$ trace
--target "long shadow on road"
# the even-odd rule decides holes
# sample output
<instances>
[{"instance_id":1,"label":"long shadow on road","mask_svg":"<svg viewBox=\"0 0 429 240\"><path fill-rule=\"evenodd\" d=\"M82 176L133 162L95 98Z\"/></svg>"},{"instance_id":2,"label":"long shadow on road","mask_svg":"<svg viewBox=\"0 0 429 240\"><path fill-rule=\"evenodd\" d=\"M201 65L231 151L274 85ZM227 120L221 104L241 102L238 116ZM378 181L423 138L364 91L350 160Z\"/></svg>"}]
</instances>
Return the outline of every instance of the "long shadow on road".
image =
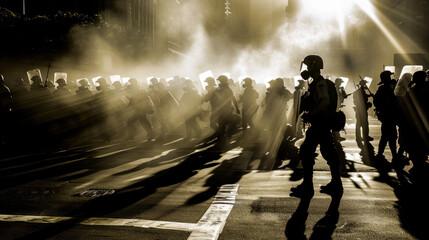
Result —
<instances>
[{"instance_id":1,"label":"long shadow on road","mask_svg":"<svg viewBox=\"0 0 429 240\"><path fill-rule=\"evenodd\" d=\"M213 161L219 159L222 153L229 150L232 146L230 145L215 145L204 150L194 152L175 166L162 170L149 177L119 190L115 194L92 199L79 208L71 212L67 216L73 217L72 219L51 225L24 237L21 239L46 239L56 235L91 217L101 216L105 216L130 206L146 198L156 192L158 188L175 185L184 181L197 174L199 170L204 168ZM171 153L170 156L176 158L177 154ZM163 161L169 161L164 156Z\"/></svg>"}]
</instances>

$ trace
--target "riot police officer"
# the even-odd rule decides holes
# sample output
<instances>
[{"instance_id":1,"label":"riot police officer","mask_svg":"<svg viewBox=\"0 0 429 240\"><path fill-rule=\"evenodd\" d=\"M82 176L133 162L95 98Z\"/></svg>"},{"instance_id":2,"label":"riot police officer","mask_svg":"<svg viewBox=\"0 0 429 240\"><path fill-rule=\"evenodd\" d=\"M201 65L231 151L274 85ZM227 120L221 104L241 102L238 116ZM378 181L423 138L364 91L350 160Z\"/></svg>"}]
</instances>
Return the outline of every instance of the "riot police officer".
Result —
<instances>
[{"instance_id":1,"label":"riot police officer","mask_svg":"<svg viewBox=\"0 0 429 240\"><path fill-rule=\"evenodd\" d=\"M332 195L337 194L342 194L343 190L339 167L339 160L334 143L331 127L329 123L334 116L336 111L337 99L334 83L324 79L320 70L323 69L323 61L321 57L317 55L307 55L301 64L307 68L302 67L301 77L306 80L310 79L309 90L303 97L302 104L302 108L305 112L302 116L304 122L310 123L311 125L306 132L306 137L299 151L299 157L302 163L304 172L303 181L298 187L291 189L291 195L299 197L313 196L314 192L313 185L313 166L315 162L315 153L316 149L319 144L322 155L327 161L331 171L331 180L329 184L321 187L321 192Z\"/></svg>"}]
</instances>

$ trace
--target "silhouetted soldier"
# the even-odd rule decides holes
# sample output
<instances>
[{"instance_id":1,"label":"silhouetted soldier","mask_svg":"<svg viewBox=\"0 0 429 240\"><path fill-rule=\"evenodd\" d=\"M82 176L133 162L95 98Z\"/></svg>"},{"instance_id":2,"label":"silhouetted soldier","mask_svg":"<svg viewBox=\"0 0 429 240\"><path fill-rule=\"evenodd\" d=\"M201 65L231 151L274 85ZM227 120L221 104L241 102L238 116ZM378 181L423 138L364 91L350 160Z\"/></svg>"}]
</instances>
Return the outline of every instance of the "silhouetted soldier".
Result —
<instances>
[{"instance_id":1,"label":"silhouetted soldier","mask_svg":"<svg viewBox=\"0 0 429 240\"><path fill-rule=\"evenodd\" d=\"M412 73L404 73L398 81L394 90L394 93L397 98L400 109L398 109L398 141L399 146L398 151L398 157L405 163L409 162L404 155L408 148L408 144L410 143L408 135L410 133L409 124L409 120L411 109L409 108L410 102L408 91L409 87L412 77ZM402 168L404 166L398 166Z\"/></svg>"},{"instance_id":2,"label":"silhouetted soldier","mask_svg":"<svg viewBox=\"0 0 429 240\"><path fill-rule=\"evenodd\" d=\"M12 128L14 133L11 137L13 138L12 141L18 141L22 142L25 137L28 133L28 128L31 124L29 116L30 111L29 110L29 92L25 86L24 82L22 78L17 78L12 82L11 90L13 98L12 105Z\"/></svg>"},{"instance_id":3,"label":"silhouetted soldier","mask_svg":"<svg viewBox=\"0 0 429 240\"><path fill-rule=\"evenodd\" d=\"M338 98L337 105L337 111L341 111L340 110L344 105L343 106L344 99L348 97L348 95L345 91L344 87L341 86L341 85L344 81L340 78L336 78L335 81L335 85ZM333 135L335 140L338 141L343 141L346 139L342 137L341 137L339 131L333 131Z\"/></svg>"},{"instance_id":4,"label":"silhouetted soldier","mask_svg":"<svg viewBox=\"0 0 429 240\"><path fill-rule=\"evenodd\" d=\"M383 155L387 143L388 143L393 157L392 162L397 160L397 150L396 141L398 136L396 127L397 125L397 117L398 105L397 100L394 94L394 90L396 82L390 78L393 73L389 71L383 71L380 75L381 82L377 85L380 85L376 92L374 96L374 104L377 117L381 122L381 137L379 142L378 151L376 158L376 166L382 175L386 174L387 168L388 168L387 163Z\"/></svg>"},{"instance_id":5,"label":"silhouetted soldier","mask_svg":"<svg viewBox=\"0 0 429 240\"><path fill-rule=\"evenodd\" d=\"M411 107L414 111L411 114L413 117L411 122L409 122L410 128L410 141L408 150L410 159L413 163L413 167L410 171L416 184L421 187L428 187L423 184L426 176L426 181L428 180L426 171L427 167L427 162L429 151L429 132L426 124L427 124L429 117L429 84L425 81L426 75L424 71L416 71L413 75L409 91Z\"/></svg>"},{"instance_id":6,"label":"silhouetted soldier","mask_svg":"<svg viewBox=\"0 0 429 240\"><path fill-rule=\"evenodd\" d=\"M299 151L299 156L304 169L304 178L302 183L297 187L291 189L291 195L300 197L307 196L311 196L314 194L313 183L313 166L315 162L315 153L316 149L319 144L322 155L327 161L330 167L332 179L328 185L321 187L321 192L332 195L342 194L343 190L339 168L339 161L334 142L330 126L330 122L336 111L337 98L335 90L330 92L328 88L334 88L334 86L328 86L328 84L335 84L323 78L320 74L320 70L323 69L323 61L321 57L317 55L310 55L305 57L302 63L308 68L302 68L301 76L306 80L311 77L312 81L309 85L309 92L305 95L302 101L304 113L302 117L304 122L309 122L311 125L306 132L306 137Z\"/></svg>"},{"instance_id":7,"label":"silhouetted soldier","mask_svg":"<svg viewBox=\"0 0 429 240\"><path fill-rule=\"evenodd\" d=\"M192 139L192 132L194 132L196 138L201 137L202 131L197 122L197 117L200 111L201 104L203 100L201 96L196 89L192 81L190 80L185 80L186 87L183 89L184 93L181 98L179 102L183 117L185 122L186 128L186 138L190 140Z\"/></svg>"},{"instance_id":8,"label":"silhouetted soldier","mask_svg":"<svg viewBox=\"0 0 429 240\"><path fill-rule=\"evenodd\" d=\"M368 109L372 107L371 103L368 99L371 95L366 92L368 88L366 84L368 82L365 80L360 80L359 82L358 89L354 91L353 96L354 108L355 112L356 122L355 130L356 140L359 146L362 146L362 141L369 142L373 140L373 138L369 136Z\"/></svg>"},{"instance_id":9,"label":"silhouetted soldier","mask_svg":"<svg viewBox=\"0 0 429 240\"><path fill-rule=\"evenodd\" d=\"M33 76L31 79L32 83L30 87L29 116L31 116L32 124L31 130L34 138L34 142L41 143L49 138L48 132L50 134L49 124L53 117L52 112L52 107L51 94L47 87L44 86L40 77L38 76Z\"/></svg>"},{"instance_id":10,"label":"silhouetted soldier","mask_svg":"<svg viewBox=\"0 0 429 240\"><path fill-rule=\"evenodd\" d=\"M11 116L12 108L12 94L10 90L6 85L3 75L0 75L0 126L3 130L0 130L0 148L1 148L7 143L9 136L10 122L12 115Z\"/></svg>"},{"instance_id":11,"label":"silhouetted soldier","mask_svg":"<svg viewBox=\"0 0 429 240\"><path fill-rule=\"evenodd\" d=\"M134 112L132 114L128 121L128 135L127 139L131 140L135 138L136 133L136 129L134 125L136 121L139 121L145 130L147 134L147 139L151 140L155 138L155 136L152 125L149 121L147 117L148 114L154 114L154 106L152 101L147 93L139 88L137 80L135 78L131 78L128 85L127 89L129 101L129 105Z\"/></svg>"},{"instance_id":12,"label":"silhouetted soldier","mask_svg":"<svg viewBox=\"0 0 429 240\"><path fill-rule=\"evenodd\" d=\"M263 109L263 122L265 123L263 127L264 131L266 129L269 129L270 125L268 122L271 122L271 118L273 104L270 102L272 102L273 94L272 95L274 88L275 90L275 80L270 80L269 82L268 80L269 87L266 89L265 96L261 104L261 105Z\"/></svg>"},{"instance_id":13,"label":"silhouetted soldier","mask_svg":"<svg viewBox=\"0 0 429 240\"><path fill-rule=\"evenodd\" d=\"M252 79L246 77L243 81L243 86L244 90L242 95L240 97L240 102L242 102L242 126L243 134L245 134L248 127L250 127L253 131L255 127L253 122L253 118L258 109L257 100L259 96L258 92L254 89L252 83Z\"/></svg>"},{"instance_id":14,"label":"silhouetted soldier","mask_svg":"<svg viewBox=\"0 0 429 240\"><path fill-rule=\"evenodd\" d=\"M56 89L52 94L55 102L53 103L55 108L55 114L54 121L51 127L55 127L54 131L56 135L59 135L59 139L63 139L63 136L59 134L63 134L75 127L74 124L76 123L74 120L75 113L73 109L73 95L71 91L68 87L65 79L61 78L55 81L58 85Z\"/></svg>"},{"instance_id":15,"label":"silhouetted soldier","mask_svg":"<svg viewBox=\"0 0 429 240\"><path fill-rule=\"evenodd\" d=\"M74 92L76 92L75 101L75 107L77 115L77 120L78 128L82 130L82 133L85 138L89 136L85 136L88 132L86 131L88 127L92 124L92 119L95 115L93 109L93 93L90 89L89 81L85 79L78 80L78 89Z\"/></svg>"},{"instance_id":16,"label":"silhouetted soldier","mask_svg":"<svg viewBox=\"0 0 429 240\"><path fill-rule=\"evenodd\" d=\"M204 102L209 102L211 107L210 120L210 126L216 133L218 130L218 114L217 110L215 113L214 108L215 110L218 106L216 104L215 98L213 98L213 93L217 90L216 85L215 79L211 77L209 77L204 80L207 84L206 88L205 86L206 93L204 97Z\"/></svg>"},{"instance_id":17,"label":"silhouetted soldier","mask_svg":"<svg viewBox=\"0 0 429 240\"><path fill-rule=\"evenodd\" d=\"M283 139L286 127L287 121L287 105L288 101L292 99L293 95L290 91L285 88L284 84L284 80L280 78L275 79L270 88L271 88L266 100L266 123L270 132L268 140L266 144L267 148L266 153L269 159L275 159L277 155L280 145ZM274 162L270 161L266 167L269 168L273 167Z\"/></svg>"},{"instance_id":18,"label":"silhouetted soldier","mask_svg":"<svg viewBox=\"0 0 429 240\"><path fill-rule=\"evenodd\" d=\"M115 81L112 85L113 87L112 91L112 95L109 102L112 107L112 111L113 111L111 114L113 118L113 122L116 134L118 135L123 131L121 131L126 125L126 121L128 120L124 118L124 112L125 108L129 105L128 100L125 96L125 90L122 85L123 84L119 81Z\"/></svg>"},{"instance_id":19,"label":"silhouetted soldier","mask_svg":"<svg viewBox=\"0 0 429 240\"><path fill-rule=\"evenodd\" d=\"M158 85L158 93L160 104L159 111L160 109L161 136L160 134L159 138L161 139L165 137L167 133L173 130L173 128L178 126L182 121L180 117L180 108L178 103L171 93L171 92L166 89L164 84L160 82Z\"/></svg>"},{"instance_id":20,"label":"silhouetted soldier","mask_svg":"<svg viewBox=\"0 0 429 240\"><path fill-rule=\"evenodd\" d=\"M295 90L293 94L293 109L292 122L293 136L297 138L298 139L303 137L303 126L302 119L299 117L300 113L301 98L305 92L306 85L304 80L298 80L298 86L295 87Z\"/></svg>"},{"instance_id":21,"label":"silhouetted soldier","mask_svg":"<svg viewBox=\"0 0 429 240\"><path fill-rule=\"evenodd\" d=\"M226 140L226 137L230 137L234 123L233 114L234 106L238 115L240 113L237 102L231 89L228 85L229 81L227 77L223 75L218 77L219 87L213 94L211 98L211 102L213 101L215 108L213 108L213 113L217 118L218 131L217 132L219 141L223 141Z\"/></svg>"},{"instance_id":22,"label":"silhouetted soldier","mask_svg":"<svg viewBox=\"0 0 429 240\"><path fill-rule=\"evenodd\" d=\"M110 99L112 96L112 91L105 78L99 78L96 82L100 85L96 87L98 91L95 95L94 104L95 110L97 114L96 117L96 124L98 124L98 129L99 133L102 138L106 143L110 143L113 133L109 123L111 113L113 112L110 103Z\"/></svg>"}]
</instances>

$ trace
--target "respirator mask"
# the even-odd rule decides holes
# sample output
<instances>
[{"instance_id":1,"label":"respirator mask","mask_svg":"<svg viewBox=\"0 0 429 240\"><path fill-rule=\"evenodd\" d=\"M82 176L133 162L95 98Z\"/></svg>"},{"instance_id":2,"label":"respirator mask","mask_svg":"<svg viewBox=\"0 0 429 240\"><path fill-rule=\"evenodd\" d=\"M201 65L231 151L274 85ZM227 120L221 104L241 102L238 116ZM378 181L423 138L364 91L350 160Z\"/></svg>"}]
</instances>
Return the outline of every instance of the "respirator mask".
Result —
<instances>
[{"instance_id":1,"label":"respirator mask","mask_svg":"<svg viewBox=\"0 0 429 240\"><path fill-rule=\"evenodd\" d=\"M310 72L308 71L308 67L302 60L300 68L300 73L301 77L305 80L308 80L310 77Z\"/></svg>"}]
</instances>

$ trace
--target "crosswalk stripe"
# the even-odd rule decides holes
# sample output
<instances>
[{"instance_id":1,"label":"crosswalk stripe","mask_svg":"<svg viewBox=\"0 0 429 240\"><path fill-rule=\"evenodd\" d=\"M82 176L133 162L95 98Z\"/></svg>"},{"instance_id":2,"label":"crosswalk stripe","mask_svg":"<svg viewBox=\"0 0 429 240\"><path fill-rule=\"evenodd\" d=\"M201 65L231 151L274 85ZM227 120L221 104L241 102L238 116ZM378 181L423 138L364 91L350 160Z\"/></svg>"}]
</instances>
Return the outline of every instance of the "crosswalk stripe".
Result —
<instances>
[{"instance_id":1,"label":"crosswalk stripe","mask_svg":"<svg viewBox=\"0 0 429 240\"><path fill-rule=\"evenodd\" d=\"M215 197L212 204L197 224L196 228L194 230L189 237L188 240L216 240L219 236L222 231L228 217L234 205L239 186L238 184L228 184L222 186Z\"/></svg>"},{"instance_id":2,"label":"crosswalk stripe","mask_svg":"<svg viewBox=\"0 0 429 240\"><path fill-rule=\"evenodd\" d=\"M80 218L57 216L44 216L24 215L0 214L0 221L5 222L20 222L46 224L65 223L69 221L77 222L81 225L100 226L136 227L141 228L151 228L169 230L174 230L191 232L188 240L200 240L204 239L209 240L216 240L219 236L234 205L239 185L237 184L227 184L222 186L221 186L212 203L198 223L189 223L135 219L107 218L101 218L95 217L78 219Z\"/></svg>"},{"instance_id":3,"label":"crosswalk stripe","mask_svg":"<svg viewBox=\"0 0 429 240\"><path fill-rule=\"evenodd\" d=\"M144 228L155 228L159 229L172 230L191 231L195 228L196 224L192 223L169 222L167 221L158 221L138 219L131 219L109 218L87 218L78 223L82 225L101 226L124 226ZM59 223L72 220L79 220L71 217L49 216L40 216L12 215L0 214L0 221L7 222L20 222L35 223L52 224Z\"/></svg>"}]
</instances>

